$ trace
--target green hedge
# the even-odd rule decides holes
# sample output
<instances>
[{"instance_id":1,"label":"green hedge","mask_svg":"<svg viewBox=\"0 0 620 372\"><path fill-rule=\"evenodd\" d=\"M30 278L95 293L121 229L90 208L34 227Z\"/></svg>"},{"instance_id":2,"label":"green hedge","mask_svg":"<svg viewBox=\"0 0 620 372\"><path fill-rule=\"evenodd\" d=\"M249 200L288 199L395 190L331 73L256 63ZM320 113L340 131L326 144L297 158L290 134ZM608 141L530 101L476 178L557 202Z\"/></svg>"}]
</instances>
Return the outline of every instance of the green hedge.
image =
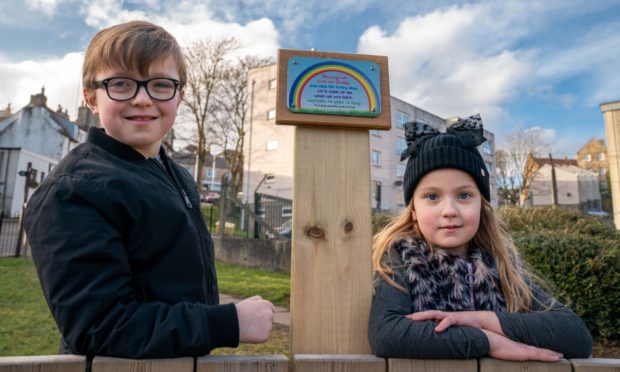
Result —
<instances>
[{"instance_id":1,"label":"green hedge","mask_svg":"<svg viewBox=\"0 0 620 372\"><path fill-rule=\"evenodd\" d=\"M593 335L615 342L620 341L620 240L560 231L547 231L536 232L516 232L513 236L524 258L532 271L548 281L556 291L555 295L564 302L568 302L570 306L585 322Z\"/></svg>"}]
</instances>

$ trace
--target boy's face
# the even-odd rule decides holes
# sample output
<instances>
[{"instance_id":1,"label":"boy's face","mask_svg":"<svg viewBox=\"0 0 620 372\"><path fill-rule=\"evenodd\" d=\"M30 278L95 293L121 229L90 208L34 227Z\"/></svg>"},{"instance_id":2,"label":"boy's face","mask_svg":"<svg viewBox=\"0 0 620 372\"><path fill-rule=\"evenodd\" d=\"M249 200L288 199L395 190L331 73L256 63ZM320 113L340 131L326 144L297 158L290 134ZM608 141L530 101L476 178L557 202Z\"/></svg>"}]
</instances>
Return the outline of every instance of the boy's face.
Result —
<instances>
[{"instance_id":1,"label":"boy's face","mask_svg":"<svg viewBox=\"0 0 620 372\"><path fill-rule=\"evenodd\" d=\"M110 99L104 87L92 90L84 89L84 96L88 105L94 113L99 115L102 124L107 134L120 142L130 146L146 157L152 157L158 154L162 138L168 133L175 121L177 109L181 102L182 92L178 91L170 101L158 101L151 98L143 85L134 98L126 101L117 101ZM179 79L177 64L171 56L154 62L148 69L148 76L144 76L132 71L120 71L108 70L97 73L95 80L99 81L113 77L126 77L138 80L143 80L160 77L166 78Z\"/></svg>"},{"instance_id":2,"label":"boy's face","mask_svg":"<svg viewBox=\"0 0 620 372\"><path fill-rule=\"evenodd\" d=\"M412 218L417 222L423 237L430 243L445 249L452 255L466 256L469 241L474 237L479 228L482 203L482 196L472 176L461 170L445 168L432 171L425 175L416 186L412 200L413 204Z\"/></svg>"}]
</instances>

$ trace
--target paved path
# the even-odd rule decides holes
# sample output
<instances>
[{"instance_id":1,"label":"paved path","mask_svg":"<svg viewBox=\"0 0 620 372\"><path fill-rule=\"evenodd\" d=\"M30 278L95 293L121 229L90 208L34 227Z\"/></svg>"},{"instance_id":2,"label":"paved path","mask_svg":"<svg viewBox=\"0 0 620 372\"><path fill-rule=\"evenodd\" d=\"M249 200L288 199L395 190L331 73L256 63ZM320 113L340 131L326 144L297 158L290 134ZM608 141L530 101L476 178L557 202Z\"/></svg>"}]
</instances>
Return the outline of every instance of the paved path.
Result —
<instances>
[{"instance_id":1,"label":"paved path","mask_svg":"<svg viewBox=\"0 0 620 372\"><path fill-rule=\"evenodd\" d=\"M274 316L274 323L281 324L281 325L290 326L290 320L291 318L289 310L283 307L276 306L276 312ZM241 300L241 298L236 297L226 294L220 294L220 303L224 304L227 303L235 303Z\"/></svg>"}]
</instances>

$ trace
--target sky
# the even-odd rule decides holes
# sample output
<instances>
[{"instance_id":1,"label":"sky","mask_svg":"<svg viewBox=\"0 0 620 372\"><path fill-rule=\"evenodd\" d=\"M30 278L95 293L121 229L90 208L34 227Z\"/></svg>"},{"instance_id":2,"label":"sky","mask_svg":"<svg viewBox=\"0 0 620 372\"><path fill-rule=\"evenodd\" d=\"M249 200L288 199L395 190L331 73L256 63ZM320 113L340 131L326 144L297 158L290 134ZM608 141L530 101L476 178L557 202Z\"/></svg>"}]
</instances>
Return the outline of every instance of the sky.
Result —
<instances>
[{"instance_id":1,"label":"sky","mask_svg":"<svg viewBox=\"0 0 620 372\"><path fill-rule=\"evenodd\" d=\"M498 147L502 148L505 135L517 129L539 128L554 156L571 158L591 138L606 138L600 104L620 99L620 0L491 0L473 1L425 0L147 0L140 1L121 0L0 0L0 110L10 103L14 113L25 105L44 86L49 108L57 109L60 104L75 119L81 99L81 65L88 42L98 30L125 21L143 19L163 26L173 34L183 47L195 41L233 36L242 43L238 53L276 58L278 48L369 54L387 56L391 95L444 118L480 113L486 128L494 133Z\"/></svg>"}]
</instances>

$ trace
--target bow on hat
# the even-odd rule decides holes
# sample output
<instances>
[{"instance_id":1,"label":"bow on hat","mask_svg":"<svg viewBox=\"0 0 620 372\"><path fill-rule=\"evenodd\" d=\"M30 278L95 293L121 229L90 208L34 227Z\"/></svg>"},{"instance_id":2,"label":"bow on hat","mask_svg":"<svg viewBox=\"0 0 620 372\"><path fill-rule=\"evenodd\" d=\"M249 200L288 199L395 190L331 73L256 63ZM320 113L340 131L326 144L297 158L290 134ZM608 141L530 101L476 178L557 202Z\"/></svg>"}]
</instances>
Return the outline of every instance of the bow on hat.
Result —
<instances>
[{"instance_id":1,"label":"bow on hat","mask_svg":"<svg viewBox=\"0 0 620 372\"><path fill-rule=\"evenodd\" d=\"M483 143L486 139L483 133L483 124L479 113L464 119L460 119L454 124L447 129L446 133L454 135L460 138L464 145L468 147L476 147ZM401 162L409 157L417 155L422 144L431 138L441 134L438 130L429 125L418 122L410 122L406 124L405 137L408 147L401 155Z\"/></svg>"}]
</instances>

